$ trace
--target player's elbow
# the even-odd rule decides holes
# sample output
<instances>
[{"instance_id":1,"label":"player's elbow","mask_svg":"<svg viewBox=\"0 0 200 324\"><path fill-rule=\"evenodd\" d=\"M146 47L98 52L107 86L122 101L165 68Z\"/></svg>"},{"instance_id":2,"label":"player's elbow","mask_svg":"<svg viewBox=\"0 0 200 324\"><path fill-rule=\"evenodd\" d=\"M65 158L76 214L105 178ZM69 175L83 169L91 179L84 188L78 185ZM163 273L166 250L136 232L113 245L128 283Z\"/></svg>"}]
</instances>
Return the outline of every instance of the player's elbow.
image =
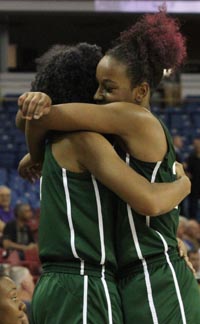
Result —
<instances>
[{"instance_id":1,"label":"player's elbow","mask_svg":"<svg viewBox=\"0 0 200 324\"><path fill-rule=\"evenodd\" d=\"M143 204L137 208L137 213L138 211L141 215L155 217L160 215L164 212L163 211L160 207L157 200L149 196L150 197L146 197L143 201Z\"/></svg>"},{"instance_id":2,"label":"player's elbow","mask_svg":"<svg viewBox=\"0 0 200 324\"><path fill-rule=\"evenodd\" d=\"M147 215L153 217L159 216L159 215L163 214L163 210L156 205L156 207L153 203L151 206L149 206Z\"/></svg>"}]
</instances>

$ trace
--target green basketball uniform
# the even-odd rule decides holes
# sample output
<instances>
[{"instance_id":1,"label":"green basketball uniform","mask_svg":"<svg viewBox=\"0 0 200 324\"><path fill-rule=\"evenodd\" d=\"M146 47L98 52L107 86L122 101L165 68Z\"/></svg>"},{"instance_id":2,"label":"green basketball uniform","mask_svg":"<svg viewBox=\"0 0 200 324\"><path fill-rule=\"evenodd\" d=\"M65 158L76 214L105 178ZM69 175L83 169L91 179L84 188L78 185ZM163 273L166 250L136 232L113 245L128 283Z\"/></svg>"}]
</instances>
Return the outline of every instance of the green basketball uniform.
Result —
<instances>
[{"instance_id":1,"label":"green basketball uniform","mask_svg":"<svg viewBox=\"0 0 200 324\"><path fill-rule=\"evenodd\" d=\"M119 296L115 279L117 268L114 246L114 223L116 208L116 200L115 195L97 181L89 172L75 173L60 167L52 155L51 146L49 143L46 147L41 183L41 212L39 230L39 253L44 272L38 284L34 294L32 312L33 317L32 324L61 324L90 323L99 324L106 323L110 324L114 323L119 324L123 322Z\"/></svg>"},{"instance_id":2,"label":"green basketball uniform","mask_svg":"<svg viewBox=\"0 0 200 324\"><path fill-rule=\"evenodd\" d=\"M123 323L121 308L122 309L120 297L116 289L116 283L112 280L108 280L90 275L75 275L62 272L58 266L57 270L46 272L42 275L37 286L36 287L32 304L33 323L38 324L91 324L114 323L120 324Z\"/></svg>"},{"instance_id":3,"label":"green basketball uniform","mask_svg":"<svg viewBox=\"0 0 200 324\"><path fill-rule=\"evenodd\" d=\"M176 324L180 323L195 324L200 323L200 308L198 304L200 305L200 298L196 282L190 271L186 266L184 261L178 256L176 235L179 217L179 212L177 207L171 211L158 217L153 217L139 215L127 204L119 200L118 218L116 240L117 238L117 255L120 280L119 284L126 324ZM137 160L129 155L119 151L119 153L131 167L146 178L151 182L171 182L175 180L175 154L171 138L165 126L163 125L168 145L168 150L163 160L156 163L149 163ZM195 299L195 302L190 302Z\"/></svg>"}]
</instances>

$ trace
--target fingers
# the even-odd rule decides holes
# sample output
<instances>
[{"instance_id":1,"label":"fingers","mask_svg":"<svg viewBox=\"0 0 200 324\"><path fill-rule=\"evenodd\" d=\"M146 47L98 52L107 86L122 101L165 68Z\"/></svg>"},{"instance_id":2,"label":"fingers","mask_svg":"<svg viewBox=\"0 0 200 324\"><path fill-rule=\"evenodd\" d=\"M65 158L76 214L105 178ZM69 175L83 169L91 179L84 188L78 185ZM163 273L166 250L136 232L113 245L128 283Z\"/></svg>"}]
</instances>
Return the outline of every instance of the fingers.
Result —
<instances>
[{"instance_id":1,"label":"fingers","mask_svg":"<svg viewBox=\"0 0 200 324\"><path fill-rule=\"evenodd\" d=\"M181 239L177 238L178 246L179 253L180 257L184 258L185 261L188 267L192 272L195 276L196 272L192 264L189 259L187 252L188 252L186 247L184 243Z\"/></svg>"},{"instance_id":2,"label":"fingers","mask_svg":"<svg viewBox=\"0 0 200 324\"><path fill-rule=\"evenodd\" d=\"M33 183L41 177L41 170L33 167L24 167L20 165L19 164L18 171L19 175L24 179L28 180L29 182Z\"/></svg>"},{"instance_id":3,"label":"fingers","mask_svg":"<svg viewBox=\"0 0 200 324\"><path fill-rule=\"evenodd\" d=\"M186 263L188 267L192 272L194 275L195 277L196 273L196 272L193 266L188 257L189 256L185 256L184 258Z\"/></svg>"},{"instance_id":4,"label":"fingers","mask_svg":"<svg viewBox=\"0 0 200 324\"><path fill-rule=\"evenodd\" d=\"M182 164L176 161L176 172L177 178L179 178L185 175L185 172Z\"/></svg>"},{"instance_id":5,"label":"fingers","mask_svg":"<svg viewBox=\"0 0 200 324\"><path fill-rule=\"evenodd\" d=\"M18 103L19 109L21 109L23 105L23 103L26 98L28 94L29 93L25 93L21 95L18 99Z\"/></svg>"},{"instance_id":6,"label":"fingers","mask_svg":"<svg viewBox=\"0 0 200 324\"><path fill-rule=\"evenodd\" d=\"M25 93L19 97L18 102L19 107L22 112L22 117L29 120L33 119L38 119L44 115L49 113L51 105L51 98L47 95L45 93L39 92L28 92L26 93Z\"/></svg>"}]
</instances>

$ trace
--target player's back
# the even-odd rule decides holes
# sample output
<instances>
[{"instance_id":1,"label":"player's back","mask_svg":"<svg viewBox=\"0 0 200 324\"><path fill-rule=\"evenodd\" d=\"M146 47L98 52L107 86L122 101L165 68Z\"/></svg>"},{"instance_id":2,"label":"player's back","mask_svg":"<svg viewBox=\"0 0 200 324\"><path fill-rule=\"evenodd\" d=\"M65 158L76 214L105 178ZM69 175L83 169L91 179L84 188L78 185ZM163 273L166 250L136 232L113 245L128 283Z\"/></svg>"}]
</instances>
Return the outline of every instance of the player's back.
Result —
<instances>
[{"instance_id":1,"label":"player's back","mask_svg":"<svg viewBox=\"0 0 200 324\"><path fill-rule=\"evenodd\" d=\"M171 253L177 253L176 248L177 247L176 234L178 223L179 212L177 208L163 215L156 217L151 217L139 215L125 203L119 199L118 210L117 233L117 255L120 270L127 267L141 266L141 259L148 259L153 261L160 258L163 259L166 246ZM146 178L151 182L171 182L176 179L175 170L175 154L171 137L166 127L163 125L168 146L167 152L163 160L152 163L141 161L125 153L119 148L119 153L124 160L135 170Z\"/></svg>"},{"instance_id":2,"label":"player's back","mask_svg":"<svg viewBox=\"0 0 200 324\"><path fill-rule=\"evenodd\" d=\"M77 156L76 138L81 136L81 132L67 135L60 140L46 145L45 158L42 172L41 189L41 217L39 231L39 235L40 257L42 262L73 263L87 266L99 266L105 264L108 269L112 271L116 271L116 264L114 248L114 226L115 198L114 194L97 181L90 173L82 168L77 161Z\"/></svg>"}]
</instances>

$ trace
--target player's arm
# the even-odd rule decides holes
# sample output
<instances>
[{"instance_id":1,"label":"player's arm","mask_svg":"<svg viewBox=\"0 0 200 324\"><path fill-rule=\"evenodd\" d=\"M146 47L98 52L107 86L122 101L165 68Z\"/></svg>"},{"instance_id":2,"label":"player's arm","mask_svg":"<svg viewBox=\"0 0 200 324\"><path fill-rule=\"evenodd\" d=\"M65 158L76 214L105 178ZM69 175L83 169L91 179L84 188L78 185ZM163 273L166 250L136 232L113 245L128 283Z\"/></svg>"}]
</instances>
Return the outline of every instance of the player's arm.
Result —
<instances>
[{"instance_id":1,"label":"player's arm","mask_svg":"<svg viewBox=\"0 0 200 324\"><path fill-rule=\"evenodd\" d=\"M130 129L132 132L140 129L139 125L144 125L144 117L148 119L148 123L151 123L152 118L149 118L150 114L144 109L136 104L120 102L101 105L78 103L71 103L51 106L51 102L50 98L42 93L29 92L21 96L18 101L23 117L29 119L37 119L37 122L49 130L71 131L80 130L96 131L102 133L110 133L122 136L127 135ZM18 127L20 124L20 119L16 121ZM45 117L43 111L47 114Z\"/></svg>"},{"instance_id":2,"label":"player's arm","mask_svg":"<svg viewBox=\"0 0 200 324\"><path fill-rule=\"evenodd\" d=\"M45 140L48 131L38 123L34 123L28 120L26 120L25 132L26 138L27 147L29 152L31 156L31 162L36 163L42 163L43 161L45 149Z\"/></svg>"},{"instance_id":3,"label":"player's arm","mask_svg":"<svg viewBox=\"0 0 200 324\"><path fill-rule=\"evenodd\" d=\"M144 178L138 174L124 163L119 157L108 141L103 136L86 132L80 136L80 142L77 143L80 160L79 162L107 187L116 193L119 197L127 202L138 212L145 215L159 215L174 208L190 191L190 180L185 176L173 183L159 184L151 184ZM27 126L26 130L27 140L32 161L37 162L41 162L40 150L44 143L45 129L38 126L38 123L32 123L31 121L27 121ZM36 131L38 127L40 131Z\"/></svg>"},{"instance_id":4,"label":"player's arm","mask_svg":"<svg viewBox=\"0 0 200 324\"><path fill-rule=\"evenodd\" d=\"M77 140L77 144L79 155L79 163L88 170L101 182L107 187L118 195L121 199L125 201L135 210L142 215L157 216L173 209L183 199L190 193L190 182L187 176L184 175L176 181L171 183L151 183L128 166L117 154L109 142L104 137L99 134L84 132Z\"/></svg>"},{"instance_id":5,"label":"player's arm","mask_svg":"<svg viewBox=\"0 0 200 324\"><path fill-rule=\"evenodd\" d=\"M21 131L25 132L26 121L27 120L22 118L22 113L20 109L17 111L17 112L15 120L16 125Z\"/></svg>"}]
</instances>

